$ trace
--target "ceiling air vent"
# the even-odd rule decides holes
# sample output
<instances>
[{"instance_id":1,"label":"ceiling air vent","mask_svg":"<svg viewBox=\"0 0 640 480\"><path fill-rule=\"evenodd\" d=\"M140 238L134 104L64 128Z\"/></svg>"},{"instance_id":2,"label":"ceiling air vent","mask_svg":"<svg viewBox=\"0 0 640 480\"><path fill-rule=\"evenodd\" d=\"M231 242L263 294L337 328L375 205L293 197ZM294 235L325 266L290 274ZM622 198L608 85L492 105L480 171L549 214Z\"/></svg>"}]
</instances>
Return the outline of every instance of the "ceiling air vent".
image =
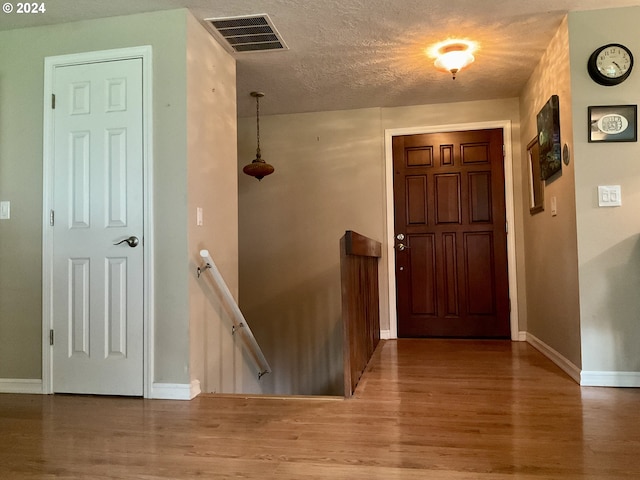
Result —
<instances>
[{"instance_id":1,"label":"ceiling air vent","mask_svg":"<svg viewBox=\"0 0 640 480\"><path fill-rule=\"evenodd\" d=\"M204 20L211 25L216 35L222 40L225 45L233 51L238 53L262 51L283 50L289 49L288 48L271 21L267 14L258 15L218 18L209 18Z\"/></svg>"}]
</instances>

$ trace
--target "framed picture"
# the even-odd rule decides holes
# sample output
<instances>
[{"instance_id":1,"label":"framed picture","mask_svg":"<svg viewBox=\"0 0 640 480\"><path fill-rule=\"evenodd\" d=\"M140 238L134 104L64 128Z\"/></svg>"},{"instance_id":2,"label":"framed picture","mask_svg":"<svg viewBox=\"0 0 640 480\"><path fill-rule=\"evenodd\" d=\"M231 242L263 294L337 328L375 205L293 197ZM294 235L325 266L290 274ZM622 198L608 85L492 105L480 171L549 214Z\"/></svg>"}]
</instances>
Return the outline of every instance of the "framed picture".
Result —
<instances>
[{"instance_id":1,"label":"framed picture","mask_svg":"<svg viewBox=\"0 0 640 480\"><path fill-rule=\"evenodd\" d=\"M529 210L531 215L544 211L544 183L541 177L541 171L539 159L539 148L538 137L535 137L527 146L529 168L528 169L529 182L530 200L530 206Z\"/></svg>"},{"instance_id":2,"label":"framed picture","mask_svg":"<svg viewBox=\"0 0 640 480\"><path fill-rule=\"evenodd\" d=\"M609 106L588 106L589 133L588 142L637 142L637 105L611 105Z\"/></svg>"},{"instance_id":3,"label":"framed picture","mask_svg":"<svg viewBox=\"0 0 640 480\"><path fill-rule=\"evenodd\" d=\"M537 115L537 123L539 150L539 159L542 179L546 180L561 170L561 146L560 131L559 108L559 96L553 94Z\"/></svg>"}]
</instances>

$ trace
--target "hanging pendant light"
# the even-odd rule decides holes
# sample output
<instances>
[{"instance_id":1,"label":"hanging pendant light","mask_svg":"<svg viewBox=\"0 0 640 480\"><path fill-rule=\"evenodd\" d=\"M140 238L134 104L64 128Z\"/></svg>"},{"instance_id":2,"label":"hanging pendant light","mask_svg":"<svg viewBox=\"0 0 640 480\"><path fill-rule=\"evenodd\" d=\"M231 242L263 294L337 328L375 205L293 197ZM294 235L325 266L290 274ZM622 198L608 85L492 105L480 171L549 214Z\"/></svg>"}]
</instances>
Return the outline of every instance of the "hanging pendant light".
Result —
<instances>
[{"instance_id":1,"label":"hanging pendant light","mask_svg":"<svg viewBox=\"0 0 640 480\"><path fill-rule=\"evenodd\" d=\"M256 158L249 164L243 168L243 172L260 180L266 176L272 174L274 171L274 167L266 162L261 158L260 143L259 105L259 98L263 97L265 93L259 92L250 92L252 97L256 98L256 121L257 143Z\"/></svg>"}]
</instances>

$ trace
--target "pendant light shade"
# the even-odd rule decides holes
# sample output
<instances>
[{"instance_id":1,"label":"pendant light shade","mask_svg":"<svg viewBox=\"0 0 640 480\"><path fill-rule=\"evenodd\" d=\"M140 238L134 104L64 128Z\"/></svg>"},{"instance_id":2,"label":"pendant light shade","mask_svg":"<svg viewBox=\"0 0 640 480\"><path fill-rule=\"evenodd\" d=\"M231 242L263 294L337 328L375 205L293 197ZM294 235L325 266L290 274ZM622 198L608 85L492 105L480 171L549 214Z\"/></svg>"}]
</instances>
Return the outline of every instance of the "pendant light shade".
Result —
<instances>
[{"instance_id":1,"label":"pendant light shade","mask_svg":"<svg viewBox=\"0 0 640 480\"><path fill-rule=\"evenodd\" d=\"M274 171L274 167L266 162L261 158L260 143L259 105L259 99L265 95L261 92L250 92L252 97L256 98L256 123L257 143L256 158L249 164L243 168L243 172L248 175L260 180L266 176L272 174Z\"/></svg>"}]
</instances>

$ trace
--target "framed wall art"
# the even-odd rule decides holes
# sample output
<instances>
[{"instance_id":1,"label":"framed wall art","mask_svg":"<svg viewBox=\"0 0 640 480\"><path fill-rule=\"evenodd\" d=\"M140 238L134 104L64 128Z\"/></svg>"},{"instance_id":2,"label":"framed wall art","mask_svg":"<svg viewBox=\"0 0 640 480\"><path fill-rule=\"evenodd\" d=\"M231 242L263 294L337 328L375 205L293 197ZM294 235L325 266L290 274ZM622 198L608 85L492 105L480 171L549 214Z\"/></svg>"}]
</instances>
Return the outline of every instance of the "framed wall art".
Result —
<instances>
[{"instance_id":1,"label":"framed wall art","mask_svg":"<svg viewBox=\"0 0 640 480\"><path fill-rule=\"evenodd\" d=\"M531 215L544 211L544 183L541 177L541 171L539 157L539 148L538 137L536 137L527 145L528 161L528 173L529 181L530 203L529 209Z\"/></svg>"},{"instance_id":2,"label":"framed wall art","mask_svg":"<svg viewBox=\"0 0 640 480\"><path fill-rule=\"evenodd\" d=\"M611 105L609 106L588 106L588 121L589 125L588 142L637 142L637 105Z\"/></svg>"},{"instance_id":3,"label":"framed wall art","mask_svg":"<svg viewBox=\"0 0 640 480\"><path fill-rule=\"evenodd\" d=\"M561 170L562 161L560 131L559 106L559 96L553 94L537 115L537 124L541 174L541 179L546 180Z\"/></svg>"}]
</instances>

